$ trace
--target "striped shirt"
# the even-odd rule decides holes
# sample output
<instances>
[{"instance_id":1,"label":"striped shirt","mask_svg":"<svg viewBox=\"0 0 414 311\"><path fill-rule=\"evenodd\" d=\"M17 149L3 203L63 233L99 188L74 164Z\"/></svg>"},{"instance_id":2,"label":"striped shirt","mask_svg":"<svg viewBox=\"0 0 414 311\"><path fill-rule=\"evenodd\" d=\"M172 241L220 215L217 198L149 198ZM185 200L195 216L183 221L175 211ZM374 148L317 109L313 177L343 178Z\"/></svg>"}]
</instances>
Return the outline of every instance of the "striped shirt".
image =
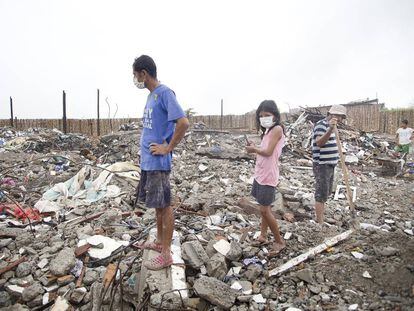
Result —
<instances>
[{"instance_id":1,"label":"striped shirt","mask_svg":"<svg viewBox=\"0 0 414 311\"><path fill-rule=\"evenodd\" d=\"M339 156L335 133L333 132L324 146L320 147L317 146L316 141L317 138L323 136L327 132L329 128L329 124L327 118L324 119L317 122L313 130L312 148L312 152L313 158L314 163L323 164L332 164L334 165L338 163Z\"/></svg>"}]
</instances>

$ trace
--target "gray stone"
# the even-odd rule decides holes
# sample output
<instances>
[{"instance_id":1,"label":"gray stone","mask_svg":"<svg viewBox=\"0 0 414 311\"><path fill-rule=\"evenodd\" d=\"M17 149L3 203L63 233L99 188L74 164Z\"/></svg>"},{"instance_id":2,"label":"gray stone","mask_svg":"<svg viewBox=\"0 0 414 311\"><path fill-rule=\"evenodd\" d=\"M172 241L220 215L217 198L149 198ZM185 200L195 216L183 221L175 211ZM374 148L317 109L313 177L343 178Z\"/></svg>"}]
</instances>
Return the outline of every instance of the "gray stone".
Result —
<instances>
[{"instance_id":1,"label":"gray stone","mask_svg":"<svg viewBox=\"0 0 414 311\"><path fill-rule=\"evenodd\" d=\"M231 308L235 302L236 298L236 293L226 284L214 278L210 277L205 277L203 276L195 281L194 288L198 295L211 303L227 310Z\"/></svg>"},{"instance_id":2,"label":"gray stone","mask_svg":"<svg viewBox=\"0 0 414 311\"><path fill-rule=\"evenodd\" d=\"M242 255L243 251L239 243L235 241L232 241L230 244L230 251L226 254L226 258L227 258L232 261L236 261L239 260Z\"/></svg>"},{"instance_id":3,"label":"gray stone","mask_svg":"<svg viewBox=\"0 0 414 311\"><path fill-rule=\"evenodd\" d=\"M24 277L30 274L31 274L32 269L32 265L28 262L21 262L16 269L16 277L19 278Z\"/></svg>"},{"instance_id":4,"label":"gray stone","mask_svg":"<svg viewBox=\"0 0 414 311\"><path fill-rule=\"evenodd\" d=\"M226 258L222 255L219 253L217 253L211 257L206 266L208 275L212 277L214 277L221 280L225 277L228 271L226 260Z\"/></svg>"},{"instance_id":5,"label":"gray stone","mask_svg":"<svg viewBox=\"0 0 414 311\"><path fill-rule=\"evenodd\" d=\"M69 301L74 304L80 304L85 296L87 292L86 288L82 287L83 288L76 288L72 293L70 297Z\"/></svg>"},{"instance_id":6,"label":"gray stone","mask_svg":"<svg viewBox=\"0 0 414 311\"><path fill-rule=\"evenodd\" d=\"M30 310L27 307L22 305L18 303L14 304L10 306L2 308L1 311L25 311Z\"/></svg>"},{"instance_id":7,"label":"gray stone","mask_svg":"<svg viewBox=\"0 0 414 311\"><path fill-rule=\"evenodd\" d=\"M35 307L40 306L43 304L43 297L44 296L40 295L31 300L27 302L27 306L31 308L31 309Z\"/></svg>"},{"instance_id":8,"label":"gray stone","mask_svg":"<svg viewBox=\"0 0 414 311\"><path fill-rule=\"evenodd\" d=\"M391 256L398 254L399 251L400 250L392 247L388 247L380 248L374 247L374 250L377 255L388 257Z\"/></svg>"},{"instance_id":9,"label":"gray stone","mask_svg":"<svg viewBox=\"0 0 414 311\"><path fill-rule=\"evenodd\" d=\"M80 228L76 230L76 233L77 237L79 240L88 238L88 237L93 235L94 233L94 231L90 224L86 224L85 226Z\"/></svg>"},{"instance_id":10,"label":"gray stone","mask_svg":"<svg viewBox=\"0 0 414 311\"><path fill-rule=\"evenodd\" d=\"M11 305L11 299L9 294L5 291L0 291L0 307L6 307Z\"/></svg>"},{"instance_id":11,"label":"gray stone","mask_svg":"<svg viewBox=\"0 0 414 311\"><path fill-rule=\"evenodd\" d=\"M296 272L294 275L301 280L306 282L309 283L313 283L313 274L311 270L307 269L303 269L301 270Z\"/></svg>"},{"instance_id":12,"label":"gray stone","mask_svg":"<svg viewBox=\"0 0 414 311\"><path fill-rule=\"evenodd\" d=\"M44 290L42 286L39 282L35 282L35 283L28 287L23 290L22 297L23 301L27 302L32 300L39 296L39 295L43 294Z\"/></svg>"},{"instance_id":13,"label":"gray stone","mask_svg":"<svg viewBox=\"0 0 414 311\"><path fill-rule=\"evenodd\" d=\"M209 258L210 256L210 259L213 255L217 253L217 252L214 248L214 244L218 242L214 239L213 239L209 241L206 248L206 252Z\"/></svg>"},{"instance_id":14,"label":"gray stone","mask_svg":"<svg viewBox=\"0 0 414 311\"><path fill-rule=\"evenodd\" d=\"M321 292L321 288L319 286L309 285L308 284L308 289L314 294L319 294Z\"/></svg>"},{"instance_id":15,"label":"gray stone","mask_svg":"<svg viewBox=\"0 0 414 311\"><path fill-rule=\"evenodd\" d=\"M69 248L64 248L66 249L61 250L55 258L51 260L49 267L50 272L54 275L57 276L62 276L68 274L71 269L75 266L76 260L73 250Z\"/></svg>"},{"instance_id":16,"label":"gray stone","mask_svg":"<svg viewBox=\"0 0 414 311\"><path fill-rule=\"evenodd\" d=\"M329 302L330 300L330 296L324 293L320 293L319 296L320 296L322 301L325 302Z\"/></svg>"},{"instance_id":17,"label":"gray stone","mask_svg":"<svg viewBox=\"0 0 414 311\"><path fill-rule=\"evenodd\" d=\"M194 240L192 241L186 242L182 244L182 251L183 251L182 255L184 260L188 261L189 265L194 268L199 268L204 265L208 262L209 258L206 252L201 244L198 240Z\"/></svg>"},{"instance_id":18,"label":"gray stone","mask_svg":"<svg viewBox=\"0 0 414 311\"><path fill-rule=\"evenodd\" d=\"M83 281L83 284L87 286L91 285L92 284L99 278L99 274L97 271L87 268L85 274Z\"/></svg>"},{"instance_id":19,"label":"gray stone","mask_svg":"<svg viewBox=\"0 0 414 311\"><path fill-rule=\"evenodd\" d=\"M249 265L243 275L250 281L253 282L255 282L258 277L259 277L263 270L263 269L260 265L254 264L250 264L252 265Z\"/></svg>"},{"instance_id":20,"label":"gray stone","mask_svg":"<svg viewBox=\"0 0 414 311\"><path fill-rule=\"evenodd\" d=\"M10 238L6 238L8 239L1 239L0 242L0 249L4 247L6 247L14 240Z\"/></svg>"}]
</instances>

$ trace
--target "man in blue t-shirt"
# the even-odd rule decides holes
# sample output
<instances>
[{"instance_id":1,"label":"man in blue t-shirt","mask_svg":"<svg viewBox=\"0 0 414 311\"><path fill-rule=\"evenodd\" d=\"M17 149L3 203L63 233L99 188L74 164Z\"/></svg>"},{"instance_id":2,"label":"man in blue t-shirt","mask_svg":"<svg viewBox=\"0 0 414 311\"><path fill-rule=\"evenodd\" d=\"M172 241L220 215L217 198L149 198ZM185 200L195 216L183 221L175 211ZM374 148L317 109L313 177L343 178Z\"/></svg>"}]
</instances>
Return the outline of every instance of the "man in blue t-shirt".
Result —
<instances>
[{"instance_id":1,"label":"man in blue t-shirt","mask_svg":"<svg viewBox=\"0 0 414 311\"><path fill-rule=\"evenodd\" d=\"M141 176L137 191L137 201L145 202L147 207L156 209L157 233L157 241L144 244L140 247L157 251L161 254L150 261L143 263L147 268L153 270L159 270L169 266L173 263L171 252L171 244L174 227L174 218L171 203L171 196L169 176L171 169L172 151L184 136L189 126L189 122L184 112L178 103L174 92L166 86L159 83L157 79L157 72L156 65L152 58L145 54L135 59L133 66L134 84L140 89L148 89L150 93L147 98L143 116L143 129L140 142L141 156Z\"/></svg>"}]
</instances>

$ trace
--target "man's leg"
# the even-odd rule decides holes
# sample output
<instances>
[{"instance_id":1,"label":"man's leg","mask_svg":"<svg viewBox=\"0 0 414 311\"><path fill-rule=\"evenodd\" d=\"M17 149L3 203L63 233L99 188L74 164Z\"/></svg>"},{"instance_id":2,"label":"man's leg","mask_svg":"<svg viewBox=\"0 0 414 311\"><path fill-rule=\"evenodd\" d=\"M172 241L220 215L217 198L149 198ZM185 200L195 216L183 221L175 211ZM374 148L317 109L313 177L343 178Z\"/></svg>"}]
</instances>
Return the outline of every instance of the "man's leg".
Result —
<instances>
[{"instance_id":1,"label":"man's leg","mask_svg":"<svg viewBox=\"0 0 414 311\"><path fill-rule=\"evenodd\" d=\"M160 209L159 210L161 211L162 215L162 241L161 239L162 247L162 255L166 258L170 258L171 256L171 245L174 228L174 221L173 210L172 206L168 206L168 207Z\"/></svg>"},{"instance_id":2,"label":"man's leg","mask_svg":"<svg viewBox=\"0 0 414 311\"><path fill-rule=\"evenodd\" d=\"M328 181L326 180L327 176L325 176L325 171L326 165L314 164L313 170L315 177L315 211L316 221L321 224L323 224L324 220L325 203L328 195L327 192L329 191L328 186Z\"/></svg>"},{"instance_id":3,"label":"man's leg","mask_svg":"<svg viewBox=\"0 0 414 311\"><path fill-rule=\"evenodd\" d=\"M315 204L315 208L316 220L318 223L323 224L324 222L324 216L325 204L322 202L317 202L316 200Z\"/></svg>"},{"instance_id":4,"label":"man's leg","mask_svg":"<svg viewBox=\"0 0 414 311\"><path fill-rule=\"evenodd\" d=\"M156 215L157 233L157 239L156 239L155 243L160 244L162 244L163 230L163 223L162 210L157 208L156 209Z\"/></svg>"}]
</instances>

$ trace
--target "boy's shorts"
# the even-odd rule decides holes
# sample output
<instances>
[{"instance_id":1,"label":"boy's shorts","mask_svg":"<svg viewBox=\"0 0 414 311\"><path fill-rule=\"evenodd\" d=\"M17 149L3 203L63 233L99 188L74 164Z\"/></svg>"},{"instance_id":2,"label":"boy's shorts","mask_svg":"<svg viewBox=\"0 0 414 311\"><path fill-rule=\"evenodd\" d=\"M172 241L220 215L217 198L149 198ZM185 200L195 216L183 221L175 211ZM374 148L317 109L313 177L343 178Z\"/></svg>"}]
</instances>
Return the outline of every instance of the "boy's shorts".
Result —
<instances>
[{"instance_id":1,"label":"boy's shorts","mask_svg":"<svg viewBox=\"0 0 414 311\"><path fill-rule=\"evenodd\" d=\"M313 170L315 178L315 201L318 202L325 203L332 192L334 177L335 165L329 164L323 164L313 163Z\"/></svg>"},{"instance_id":2,"label":"boy's shorts","mask_svg":"<svg viewBox=\"0 0 414 311\"><path fill-rule=\"evenodd\" d=\"M137 202L145 202L146 207L153 208L165 208L171 205L171 192L169 176L171 171L141 171L141 176L140 181L137 188Z\"/></svg>"},{"instance_id":3,"label":"boy's shorts","mask_svg":"<svg viewBox=\"0 0 414 311\"><path fill-rule=\"evenodd\" d=\"M410 145L411 144L407 144L403 145L399 145L395 147L397 148L395 148L397 152L403 153L407 153L407 154L409 153Z\"/></svg>"},{"instance_id":4,"label":"boy's shorts","mask_svg":"<svg viewBox=\"0 0 414 311\"><path fill-rule=\"evenodd\" d=\"M251 193L252 195L257 201L260 205L265 206L270 206L275 200L275 196L276 188L272 186L259 184L256 180L254 180Z\"/></svg>"}]
</instances>

